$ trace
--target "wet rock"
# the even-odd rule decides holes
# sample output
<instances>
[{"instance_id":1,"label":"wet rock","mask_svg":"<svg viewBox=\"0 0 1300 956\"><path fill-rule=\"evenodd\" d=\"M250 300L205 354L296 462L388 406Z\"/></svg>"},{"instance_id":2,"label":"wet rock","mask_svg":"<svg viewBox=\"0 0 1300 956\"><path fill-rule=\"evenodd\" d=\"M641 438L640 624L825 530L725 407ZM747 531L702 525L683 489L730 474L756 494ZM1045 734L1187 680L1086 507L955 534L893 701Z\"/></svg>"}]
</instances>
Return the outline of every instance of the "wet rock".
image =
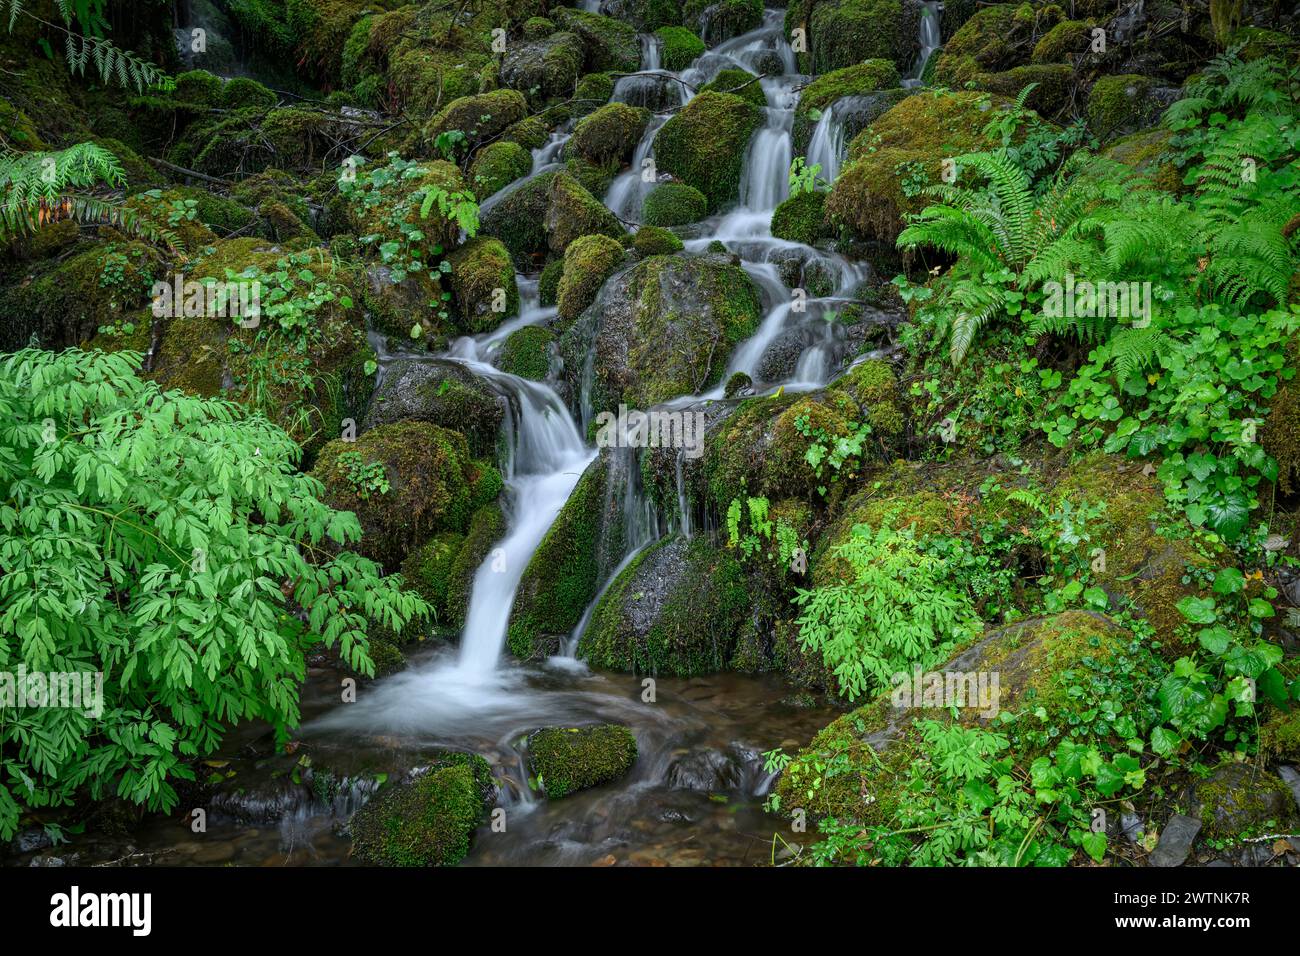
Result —
<instances>
[{"instance_id":1,"label":"wet rock","mask_svg":"<svg viewBox=\"0 0 1300 956\"><path fill-rule=\"evenodd\" d=\"M1286 783L1290 790L1298 808L1300 808L1300 773L1295 768L1288 766L1281 766L1278 770L1279 777Z\"/></svg>"},{"instance_id":2,"label":"wet rock","mask_svg":"<svg viewBox=\"0 0 1300 956\"><path fill-rule=\"evenodd\" d=\"M1197 818L1176 813L1168 822L1162 832L1158 843L1149 860L1149 865L1159 867L1178 867L1185 861L1191 850L1194 841L1202 826L1201 821Z\"/></svg>"},{"instance_id":3,"label":"wet rock","mask_svg":"<svg viewBox=\"0 0 1300 956\"><path fill-rule=\"evenodd\" d=\"M1190 787L1185 798L1191 812L1199 817L1208 837L1215 839L1230 839L1254 833L1266 825L1288 826L1296 811L1291 790L1278 776L1245 763L1228 763L1217 769L1209 778L1197 782Z\"/></svg>"},{"instance_id":4,"label":"wet rock","mask_svg":"<svg viewBox=\"0 0 1300 956\"><path fill-rule=\"evenodd\" d=\"M507 403L505 397L494 390L488 383L456 362L426 362L402 359L390 363L372 399L362 426L363 431L404 420L424 421L463 432L470 441L471 451L476 457L493 458Z\"/></svg>"},{"instance_id":5,"label":"wet rock","mask_svg":"<svg viewBox=\"0 0 1300 956\"><path fill-rule=\"evenodd\" d=\"M30 828L20 832L10 843L10 848L16 853L28 853L51 846L52 842L47 833L42 828Z\"/></svg>"},{"instance_id":6,"label":"wet rock","mask_svg":"<svg viewBox=\"0 0 1300 956\"><path fill-rule=\"evenodd\" d=\"M527 742L528 768L549 799L558 799L577 791L600 785L623 776L630 770L637 757L637 742L630 729L623 725L603 724L590 727L558 727L542 728L529 735Z\"/></svg>"},{"instance_id":7,"label":"wet rock","mask_svg":"<svg viewBox=\"0 0 1300 956\"><path fill-rule=\"evenodd\" d=\"M694 791L711 792L740 789L744 778L744 771L732 756L717 750L706 750L692 753L675 761L669 768L667 780L670 787Z\"/></svg>"}]
</instances>

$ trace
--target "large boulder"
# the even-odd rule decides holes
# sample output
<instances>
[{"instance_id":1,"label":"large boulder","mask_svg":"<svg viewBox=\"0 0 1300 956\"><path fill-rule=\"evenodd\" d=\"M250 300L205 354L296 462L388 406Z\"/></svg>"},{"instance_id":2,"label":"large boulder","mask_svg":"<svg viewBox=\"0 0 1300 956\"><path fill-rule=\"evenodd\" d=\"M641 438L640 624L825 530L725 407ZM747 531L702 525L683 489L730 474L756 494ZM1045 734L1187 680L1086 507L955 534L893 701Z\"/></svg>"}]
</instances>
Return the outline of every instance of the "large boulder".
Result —
<instances>
[{"instance_id":1,"label":"large boulder","mask_svg":"<svg viewBox=\"0 0 1300 956\"><path fill-rule=\"evenodd\" d=\"M747 587L744 570L732 555L714 548L703 535L689 541L677 535L643 551L607 588L579 641L578 656L599 669L658 675L691 676L725 670L753 627L751 612L754 601Z\"/></svg>"},{"instance_id":2,"label":"large boulder","mask_svg":"<svg viewBox=\"0 0 1300 956\"><path fill-rule=\"evenodd\" d=\"M553 12L554 21L563 29L577 34L583 42L585 49L584 72L635 72L640 64L640 46L636 28L630 24L595 13L560 7Z\"/></svg>"},{"instance_id":3,"label":"large boulder","mask_svg":"<svg viewBox=\"0 0 1300 956\"><path fill-rule=\"evenodd\" d=\"M461 331L471 334L480 334L493 331L505 320L519 313L520 301L515 272L510 254L503 243L492 237L481 236L471 240L446 257L451 267L449 279Z\"/></svg>"},{"instance_id":4,"label":"large boulder","mask_svg":"<svg viewBox=\"0 0 1300 956\"><path fill-rule=\"evenodd\" d=\"M629 162L648 125L650 116L647 110L622 103L609 103L580 120L575 127L569 146L573 153L590 163L600 165L616 162L622 164Z\"/></svg>"},{"instance_id":5,"label":"large boulder","mask_svg":"<svg viewBox=\"0 0 1300 956\"><path fill-rule=\"evenodd\" d=\"M483 215L480 233L499 238L508 250L517 269L522 272L535 272L548 256L562 256L569 243L580 236L598 234L619 238L624 231L617 218L570 174L558 171L545 173L527 180L496 200Z\"/></svg>"},{"instance_id":6,"label":"large boulder","mask_svg":"<svg viewBox=\"0 0 1300 956\"><path fill-rule=\"evenodd\" d=\"M475 829L484 821L495 794L490 768L483 758L475 754L448 753L438 757L429 768L408 781L385 787L354 815L349 825L353 841L352 853L359 861L372 866L424 867L456 865L468 854Z\"/></svg>"},{"instance_id":7,"label":"large boulder","mask_svg":"<svg viewBox=\"0 0 1300 956\"><path fill-rule=\"evenodd\" d=\"M566 324L577 318L594 300L605 280L618 268L625 258L624 248L618 240L602 235L582 236L570 244L564 254L564 269L557 288L557 316L561 322Z\"/></svg>"},{"instance_id":8,"label":"large boulder","mask_svg":"<svg viewBox=\"0 0 1300 956\"><path fill-rule=\"evenodd\" d=\"M441 134L455 130L464 134L463 148L470 149L498 137L508 128L528 116L528 104L523 94L513 89L501 89L481 94L461 97L449 103L432 118L424 128L423 137L431 149Z\"/></svg>"},{"instance_id":9,"label":"large boulder","mask_svg":"<svg viewBox=\"0 0 1300 956\"><path fill-rule=\"evenodd\" d=\"M511 183L527 175L532 169L532 157L527 149L515 142L504 140L499 140L485 146L476 153L470 168L470 179L476 196L480 202Z\"/></svg>"},{"instance_id":10,"label":"large boulder","mask_svg":"<svg viewBox=\"0 0 1300 956\"><path fill-rule=\"evenodd\" d=\"M924 93L906 97L850 142L847 163L828 196L826 209L832 220L846 226L862 238L881 242L892 248L902 228L903 216L920 212L931 200L913 188L904 188L904 177L922 175L929 184L941 182L943 160L995 145L983 132L998 106L985 93L962 92L939 94Z\"/></svg>"},{"instance_id":11,"label":"large boulder","mask_svg":"<svg viewBox=\"0 0 1300 956\"><path fill-rule=\"evenodd\" d=\"M704 193L713 211L737 199L743 164L750 138L762 121L762 110L736 95L703 91L662 127L655 138L655 157L658 170L671 175Z\"/></svg>"},{"instance_id":12,"label":"large boulder","mask_svg":"<svg viewBox=\"0 0 1300 956\"><path fill-rule=\"evenodd\" d=\"M469 441L471 455L494 460L507 400L483 380L458 363L399 359L390 363L379 386L374 393L362 427L365 431L404 420L423 421L462 432Z\"/></svg>"},{"instance_id":13,"label":"large boulder","mask_svg":"<svg viewBox=\"0 0 1300 956\"><path fill-rule=\"evenodd\" d=\"M870 59L890 59L903 73L910 68L915 58L921 5L910 0L793 0L787 8L785 20L787 35L800 26L805 29L808 51L798 54L801 70L811 74L823 74Z\"/></svg>"},{"instance_id":14,"label":"large boulder","mask_svg":"<svg viewBox=\"0 0 1300 956\"><path fill-rule=\"evenodd\" d=\"M532 98L544 101L552 97L567 97L572 94L576 82L582 71L586 50L581 38L573 33L561 31L540 39L510 48L503 59L499 76L503 84Z\"/></svg>"},{"instance_id":15,"label":"large boulder","mask_svg":"<svg viewBox=\"0 0 1300 956\"><path fill-rule=\"evenodd\" d=\"M565 361L565 375L572 394L578 395L589 354L593 371L590 400L593 410L614 410L621 402L642 410L680 395L697 393L719 381L733 348L753 333L761 320L759 291L741 267L727 255L690 256L679 254L647 258L604 284L592 305L560 339L560 352Z\"/></svg>"}]
</instances>

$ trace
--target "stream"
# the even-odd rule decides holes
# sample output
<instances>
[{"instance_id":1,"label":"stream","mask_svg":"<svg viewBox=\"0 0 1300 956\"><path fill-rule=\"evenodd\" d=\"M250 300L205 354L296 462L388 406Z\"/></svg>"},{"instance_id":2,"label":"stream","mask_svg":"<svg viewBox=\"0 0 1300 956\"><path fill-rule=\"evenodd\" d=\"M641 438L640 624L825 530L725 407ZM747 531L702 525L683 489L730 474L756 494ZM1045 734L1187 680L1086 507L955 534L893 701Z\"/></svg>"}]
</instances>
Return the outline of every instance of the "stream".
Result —
<instances>
[{"instance_id":1,"label":"stream","mask_svg":"<svg viewBox=\"0 0 1300 956\"><path fill-rule=\"evenodd\" d=\"M725 673L690 679L658 678L649 702L640 676L593 672L572 655L591 608L555 658L522 664L503 652L513 596L529 560L597 451L584 442L586 388L573 410L547 385L497 371L490 361L511 331L553 319L556 310L538 305L536 277L519 276L522 312L489 335L457 340L444 355L389 353L377 335L381 376L394 359L460 363L507 398L507 452L501 464L508 531L476 574L461 643L413 653L408 670L360 687L356 703L339 704L339 673L323 666L311 669L303 694L303 725L298 733L316 766L331 768L327 779L295 753L273 754L265 728L238 728L209 767L223 782L210 806L207 833L192 834L186 818L155 818L132 835L132 852L172 865L347 864L349 842L338 828L376 788L374 777L417 767L438 747L475 751L490 761L499 786L505 828L481 827L465 865L544 864L752 865L787 859L789 843L812 839L761 808L773 779L763 769L762 751L801 746L837 712L791 696L794 689L779 678ZM827 320L869 275L868 266L770 235L771 213L789 194L793 117L802 78L782 31L783 10L768 10L760 28L711 48L680 74L662 70L656 39L642 36L642 72L619 80L613 99L649 108L654 114L631 166L610 185L604 201L623 219L636 222L647 184L640 171L653 157L655 135L675 111L721 70L738 66L762 76L766 120L750 141L737 206L690 228L685 249L697 253L718 240L737 256L762 293L764 318L752 337L735 348L722 381L735 371L750 374L756 392L813 390L826 384L852 357L841 324ZM630 774L619 781L549 803L529 790L521 739L538 726L625 723L636 734L639 756ZM692 517L682 494L676 515L657 514L627 462L623 508L630 521L622 567L666 532L692 533ZM532 176L557 167L571 128L569 123L533 154L533 172L484 202L485 210ZM791 374L775 375L765 359L778 341L796 342L798 358ZM843 145L829 118L810 149L841 161ZM121 845L91 843L80 848L83 863L116 859L126 852ZM672 407L723 399L722 384L702 394L680 396ZM922 47L937 43L937 16L922 18ZM820 296L801 287L818 281Z\"/></svg>"}]
</instances>

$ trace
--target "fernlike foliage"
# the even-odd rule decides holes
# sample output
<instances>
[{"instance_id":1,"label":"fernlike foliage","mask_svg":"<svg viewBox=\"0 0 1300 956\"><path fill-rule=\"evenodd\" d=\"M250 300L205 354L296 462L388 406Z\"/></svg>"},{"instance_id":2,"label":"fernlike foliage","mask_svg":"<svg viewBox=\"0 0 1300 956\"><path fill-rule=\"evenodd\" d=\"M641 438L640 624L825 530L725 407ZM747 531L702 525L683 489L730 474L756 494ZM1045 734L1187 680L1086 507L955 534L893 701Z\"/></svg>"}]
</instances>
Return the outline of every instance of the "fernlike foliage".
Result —
<instances>
[{"instance_id":1,"label":"fernlike foliage","mask_svg":"<svg viewBox=\"0 0 1300 956\"><path fill-rule=\"evenodd\" d=\"M842 694L850 700L888 686L894 674L932 667L946 659L947 653L963 636L980 630L980 621L964 591L950 580L944 563L922 552L911 530L898 531L885 526L875 531L865 525L857 525L847 542L835 549L835 556L846 564L852 576L850 580L796 592L795 602L803 609L798 621L802 648L820 653L826 666L836 675Z\"/></svg>"},{"instance_id":2,"label":"fernlike foliage","mask_svg":"<svg viewBox=\"0 0 1300 956\"><path fill-rule=\"evenodd\" d=\"M429 609L418 597L400 590L400 577L382 577L375 564L341 548L360 536L357 518L322 504L320 483L294 469L300 451L281 429L231 403L167 392L137 376L140 358L134 353L28 351L13 354L0 363L0 671L103 672L103 710L98 718L73 709L11 709L0 713L0 839L13 835L23 809L68 804L82 787L96 798L110 793L167 812L178 801L171 779L194 779L189 762L217 748L226 729L240 720L265 719L281 734L299 719L298 696L306 652L320 645L337 648L343 660L363 673L373 673L366 635L368 620L399 629Z\"/></svg>"},{"instance_id":3,"label":"fernlike foliage","mask_svg":"<svg viewBox=\"0 0 1300 956\"><path fill-rule=\"evenodd\" d=\"M69 71L83 76L91 65L103 84L111 85L115 83L140 93L151 87L166 85L169 79L161 69L131 52L118 48L102 35L110 26L104 16L104 0L54 0L63 25L47 21L25 8L25 0L0 0L0 8L8 7L8 28L11 33L19 17L24 16L64 34L64 55ZM50 54L50 47L42 39L42 44Z\"/></svg>"}]
</instances>

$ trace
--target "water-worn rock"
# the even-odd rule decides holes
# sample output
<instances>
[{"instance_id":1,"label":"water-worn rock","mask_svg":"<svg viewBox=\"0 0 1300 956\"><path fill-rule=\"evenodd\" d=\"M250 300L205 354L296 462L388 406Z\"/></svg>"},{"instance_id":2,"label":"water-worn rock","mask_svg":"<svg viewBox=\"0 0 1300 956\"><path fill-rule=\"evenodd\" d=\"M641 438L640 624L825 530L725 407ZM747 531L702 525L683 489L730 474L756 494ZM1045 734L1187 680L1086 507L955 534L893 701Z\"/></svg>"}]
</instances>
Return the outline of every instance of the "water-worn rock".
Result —
<instances>
[{"instance_id":1,"label":"water-worn rock","mask_svg":"<svg viewBox=\"0 0 1300 956\"><path fill-rule=\"evenodd\" d=\"M458 363L399 359L390 363L373 397L363 424L364 431L403 420L425 421L462 432L469 440L471 453L476 457L495 459L495 449L506 407L506 400L486 382Z\"/></svg>"},{"instance_id":2,"label":"water-worn rock","mask_svg":"<svg viewBox=\"0 0 1300 956\"><path fill-rule=\"evenodd\" d=\"M1198 818L1176 813L1170 819L1161 832L1159 841L1148 862L1151 867L1176 867L1182 865L1190 853L1194 842L1202 827L1202 823Z\"/></svg>"},{"instance_id":3,"label":"water-worn rock","mask_svg":"<svg viewBox=\"0 0 1300 956\"><path fill-rule=\"evenodd\" d=\"M710 210L736 200L749 139L762 122L762 110L741 97L726 93L701 92L661 128L655 139L655 155L658 169L699 190L708 199Z\"/></svg>"},{"instance_id":4,"label":"water-worn rock","mask_svg":"<svg viewBox=\"0 0 1300 956\"><path fill-rule=\"evenodd\" d=\"M624 776L631 768L637 757L636 738L628 727L617 724L603 724L590 727L550 727L537 730L527 737L527 754L530 773L549 799L559 799L574 792L596 786Z\"/></svg>"}]
</instances>

